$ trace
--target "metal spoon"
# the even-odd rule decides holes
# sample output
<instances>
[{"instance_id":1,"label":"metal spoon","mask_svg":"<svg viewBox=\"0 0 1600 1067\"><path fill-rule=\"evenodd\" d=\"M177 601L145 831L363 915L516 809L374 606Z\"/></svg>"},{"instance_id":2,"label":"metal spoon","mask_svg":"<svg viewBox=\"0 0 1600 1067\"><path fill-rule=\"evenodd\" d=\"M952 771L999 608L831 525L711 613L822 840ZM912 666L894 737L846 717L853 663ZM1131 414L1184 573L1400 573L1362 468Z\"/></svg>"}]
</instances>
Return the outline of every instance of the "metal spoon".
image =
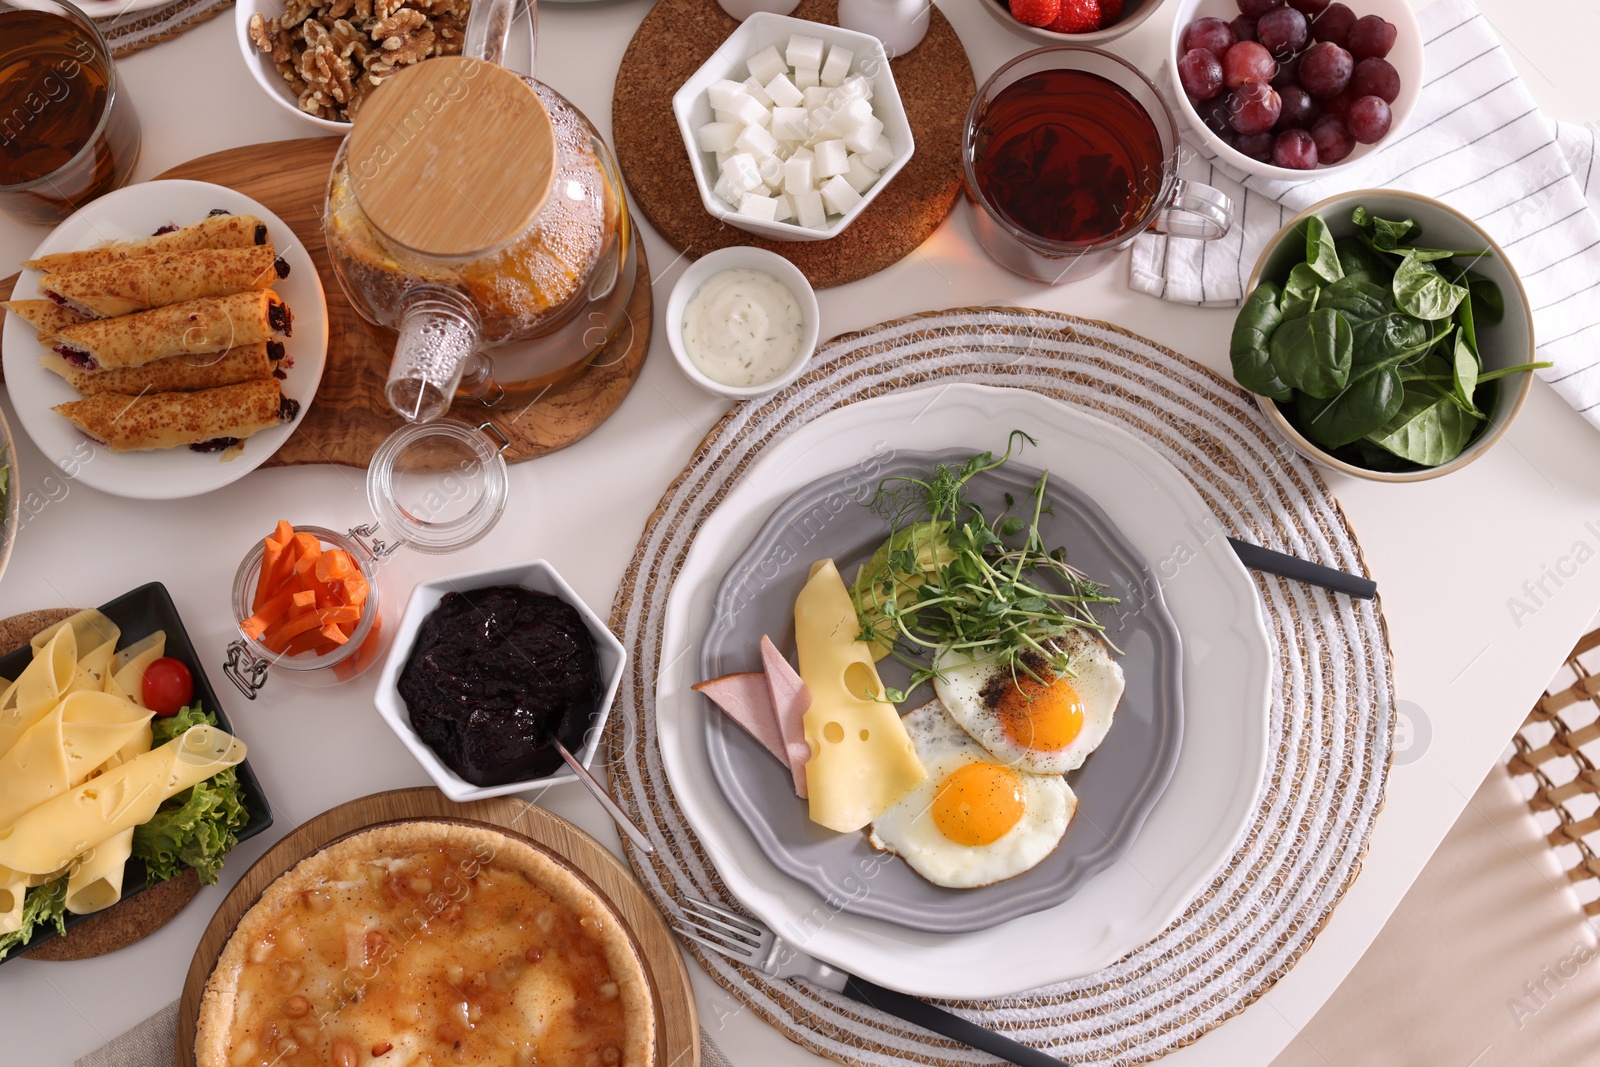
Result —
<instances>
[{"instance_id":1,"label":"metal spoon","mask_svg":"<svg viewBox=\"0 0 1600 1067\"><path fill-rule=\"evenodd\" d=\"M636 847L647 854L654 854L655 848L648 838L609 795L605 788L581 763L558 738L552 738L559 753L584 785Z\"/></svg>"}]
</instances>

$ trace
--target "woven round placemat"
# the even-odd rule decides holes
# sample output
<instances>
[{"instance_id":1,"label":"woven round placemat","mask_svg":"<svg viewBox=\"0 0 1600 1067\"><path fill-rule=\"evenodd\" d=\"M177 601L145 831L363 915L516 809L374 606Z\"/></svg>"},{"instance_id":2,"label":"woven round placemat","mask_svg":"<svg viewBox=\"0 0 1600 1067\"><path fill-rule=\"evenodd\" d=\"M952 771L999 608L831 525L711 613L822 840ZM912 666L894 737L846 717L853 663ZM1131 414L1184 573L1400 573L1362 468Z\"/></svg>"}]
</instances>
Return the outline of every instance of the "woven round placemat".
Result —
<instances>
[{"instance_id":1,"label":"woven round placemat","mask_svg":"<svg viewBox=\"0 0 1600 1067\"><path fill-rule=\"evenodd\" d=\"M724 223L705 211L673 111L672 96L739 25L712 0L660 0L643 19L619 66L612 106L613 145L625 182L641 212L673 247L695 257L729 245L754 245L780 254L796 265L818 289L868 277L907 256L928 238L952 210L962 190L961 142L966 112L977 90L968 57L950 22L932 7L928 34L915 49L889 63L915 138L915 154L844 233L828 240L807 242L770 240ZM791 16L837 26L837 0L802 0Z\"/></svg>"},{"instance_id":2,"label":"woven round placemat","mask_svg":"<svg viewBox=\"0 0 1600 1067\"><path fill-rule=\"evenodd\" d=\"M234 0L175 0L160 6L109 17L96 17L95 21L116 58L121 58L173 37L232 8Z\"/></svg>"},{"instance_id":3,"label":"woven round placemat","mask_svg":"<svg viewBox=\"0 0 1600 1067\"><path fill-rule=\"evenodd\" d=\"M630 650L628 670L605 740L613 791L658 843L654 856L629 855L645 886L664 908L693 895L737 908L677 803L661 762L654 703L665 603L702 522L765 448L830 410L900 389L938 382L967 382L1030 389L1118 424L1143 438L1190 480L1229 534L1347 571L1366 573L1354 534L1315 470L1278 439L1246 393L1182 356L1114 326L1056 314L1012 309L962 309L919 315L833 339L804 378L772 397L735 407L712 429L650 517L613 607L611 624ZM1270 710L1269 765L1252 822L1224 867L1165 932L1092 976L997 1000L951 1002L952 1010L1073 1062L1129 1064L1151 1060L1201 1036L1266 992L1306 950L1357 873L1383 795L1394 726L1390 655L1379 606L1258 573L1256 580L1278 669ZM689 946L710 976L787 1037L820 1054L851 1064L971 1064L977 1054L813 985L771 979Z\"/></svg>"}]
</instances>

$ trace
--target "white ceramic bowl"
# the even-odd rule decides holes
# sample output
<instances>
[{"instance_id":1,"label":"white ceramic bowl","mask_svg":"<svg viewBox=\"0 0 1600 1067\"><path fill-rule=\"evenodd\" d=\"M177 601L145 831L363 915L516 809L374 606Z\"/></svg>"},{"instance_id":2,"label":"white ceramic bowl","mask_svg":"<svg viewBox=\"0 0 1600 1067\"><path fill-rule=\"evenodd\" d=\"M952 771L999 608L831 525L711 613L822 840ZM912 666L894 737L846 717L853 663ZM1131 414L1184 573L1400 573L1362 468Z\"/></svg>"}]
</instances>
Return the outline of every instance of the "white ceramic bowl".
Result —
<instances>
[{"instance_id":1,"label":"white ceramic bowl","mask_svg":"<svg viewBox=\"0 0 1600 1067\"><path fill-rule=\"evenodd\" d=\"M1160 8L1165 0L1126 0L1121 17L1112 25L1096 31L1076 34L1056 32L1022 23L1012 16L1007 0L979 0L979 4L1004 25L1019 34L1045 44L1079 44L1097 47L1130 33Z\"/></svg>"},{"instance_id":2,"label":"white ceramic bowl","mask_svg":"<svg viewBox=\"0 0 1600 1067\"><path fill-rule=\"evenodd\" d=\"M776 253L755 247L739 245L710 252L690 265L673 286L666 309L665 324L668 344L680 368L696 385L714 394L735 399L743 399L770 394L790 384L804 372L816 350L819 337L820 311L814 290L805 275L789 261ZM771 382L755 386L729 386L711 379L695 366L684 347L682 337L684 310L690 299L706 280L722 271L742 268L762 271L775 278L793 293L800 305L803 331L799 348L790 367Z\"/></svg>"},{"instance_id":3,"label":"white ceramic bowl","mask_svg":"<svg viewBox=\"0 0 1600 1067\"><path fill-rule=\"evenodd\" d=\"M1387 219L1415 219L1422 229L1417 242L1426 247L1466 249L1488 248L1494 255L1474 261L1473 270L1495 281L1504 297L1505 313L1500 323L1476 325L1482 363L1488 371L1535 360L1534 327L1527 295L1515 270L1501 247L1471 219L1440 201L1417 194L1393 190L1359 190L1320 201L1289 220L1265 246L1250 277L1246 292L1252 292L1262 278L1281 280L1295 262L1304 262L1305 244L1299 225L1312 214L1321 214L1336 239L1357 232L1349 217L1356 206L1364 205L1372 215ZM1300 433L1273 400L1260 396L1253 397L1274 426L1297 452L1327 469L1373 481L1396 483L1427 480L1459 470L1490 449L1503 436L1532 389L1533 372L1525 372L1502 380L1497 399L1488 416L1488 424L1457 458L1441 466L1402 472L1375 471L1334 457Z\"/></svg>"},{"instance_id":4,"label":"white ceramic bowl","mask_svg":"<svg viewBox=\"0 0 1600 1067\"><path fill-rule=\"evenodd\" d=\"M1334 165L1321 165L1309 171L1289 169L1257 161L1231 147L1205 125L1184 91L1176 69L1181 39L1186 28L1197 19L1214 16L1229 21L1240 15L1236 0L1177 0L1166 66L1172 89L1174 108L1211 153L1242 172L1275 180L1300 182L1329 177L1378 152L1399 138L1417 103L1424 76L1423 42L1410 0L1344 0L1357 16L1378 15L1397 28L1396 42L1386 59L1394 66L1401 80L1400 93L1391 105L1391 129L1385 137L1372 145L1357 144L1349 156Z\"/></svg>"},{"instance_id":5,"label":"white ceramic bowl","mask_svg":"<svg viewBox=\"0 0 1600 1067\"><path fill-rule=\"evenodd\" d=\"M673 108L703 204L710 215L745 231L780 240L815 241L838 236L858 217L913 156L915 141L882 44L877 38L851 30L763 12L751 15L679 89L673 98ZM896 153L893 159L853 209L844 215L831 216L826 226L817 230L791 222L766 221L738 214L713 191L718 175L714 154L699 149L694 131L714 119L705 91L714 82L725 78L743 82L749 75L745 65L749 58L772 44L782 52L793 33L822 39L830 48L837 43L853 51L856 60L851 72L867 74L873 81L872 109Z\"/></svg>"},{"instance_id":6,"label":"white ceramic bowl","mask_svg":"<svg viewBox=\"0 0 1600 1067\"><path fill-rule=\"evenodd\" d=\"M507 795L577 778L567 766L548 776L490 786L477 786L460 777L418 736L410 721L409 709L397 689L398 677L409 657L420 625L447 593L501 585L517 585L561 598L578 611L594 640L603 690L577 758L587 769L594 759L624 672L626 653L622 643L545 560L537 560L424 581L416 585L402 615L375 694L375 704L380 715L447 797L459 802Z\"/></svg>"},{"instance_id":7,"label":"white ceramic bowl","mask_svg":"<svg viewBox=\"0 0 1600 1067\"><path fill-rule=\"evenodd\" d=\"M338 122L311 115L301 110L294 94L276 67L269 54L259 50L251 39L248 28L251 17L258 12L269 21L283 12L282 0L237 0L235 12L236 34L246 67L262 90L279 105L303 121L325 132L347 134L352 126L349 122Z\"/></svg>"},{"instance_id":8,"label":"white ceramic bowl","mask_svg":"<svg viewBox=\"0 0 1600 1067\"><path fill-rule=\"evenodd\" d=\"M0 410L0 465L7 469L5 485L0 502L0 574L4 573L15 543L20 521L20 505L21 491L18 478L18 464L17 451L4 413Z\"/></svg>"}]
</instances>

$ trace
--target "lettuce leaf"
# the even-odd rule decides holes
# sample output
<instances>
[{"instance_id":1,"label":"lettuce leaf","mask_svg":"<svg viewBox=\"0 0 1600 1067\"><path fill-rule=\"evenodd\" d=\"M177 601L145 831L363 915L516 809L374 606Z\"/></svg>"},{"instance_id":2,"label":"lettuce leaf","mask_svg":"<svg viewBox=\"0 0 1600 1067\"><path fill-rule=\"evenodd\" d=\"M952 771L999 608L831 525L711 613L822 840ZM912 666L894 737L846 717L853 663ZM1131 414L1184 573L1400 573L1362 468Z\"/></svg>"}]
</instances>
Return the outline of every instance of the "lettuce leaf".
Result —
<instances>
[{"instance_id":1,"label":"lettuce leaf","mask_svg":"<svg viewBox=\"0 0 1600 1067\"><path fill-rule=\"evenodd\" d=\"M36 926L53 924L59 934L65 934L65 901L68 877L63 875L50 882L27 890L22 913L21 924L18 930L0 937L0 960L4 959L10 951L28 942L32 936Z\"/></svg>"},{"instance_id":2,"label":"lettuce leaf","mask_svg":"<svg viewBox=\"0 0 1600 1067\"><path fill-rule=\"evenodd\" d=\"M194 868L203 884L215 884L223 859L237 842L236 833L248 822L249 815L243 805L236 771L231 767L166 800L151 819L134 830L132 853L143 861L151 884L177 876L185 866ZM153 745L165 744L196 724L216 725L216 717L196 705L182 709L175 715L152 720Z\"/></svg>"}]
</instances>

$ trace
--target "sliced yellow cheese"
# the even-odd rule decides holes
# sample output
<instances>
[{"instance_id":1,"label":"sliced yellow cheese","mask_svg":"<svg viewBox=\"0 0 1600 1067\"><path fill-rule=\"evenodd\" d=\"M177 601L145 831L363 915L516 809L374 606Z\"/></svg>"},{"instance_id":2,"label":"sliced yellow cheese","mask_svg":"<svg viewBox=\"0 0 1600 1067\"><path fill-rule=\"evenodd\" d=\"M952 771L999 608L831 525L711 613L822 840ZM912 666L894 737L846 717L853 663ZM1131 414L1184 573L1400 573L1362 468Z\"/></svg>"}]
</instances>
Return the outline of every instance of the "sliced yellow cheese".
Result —
<instances>
[{"instance_id":1,"label":"sliced yellow cheese","mask_svg":"<svg viewBox=\"0 0 1600 1067\"><path fill-rule=\"evenodd\" d=\"M30 729L0 759L0 827L7 826L26 811L83 782L137 738L143 737L145 751L149 746L151 712L121 698L99 692L81 691L72 693Z\"/></svg>"},{"instance_id":2,"label":"sliced yellow cheese","mask_svg":"<svg viewBox=\"0 0 1600 1067\"><path fill-rule=\"evenodd\" d=\"M120 900L126 863L131 854L134 829L129 827L96 846L71 868L65 898L65 909L74 914L87 915L110 907Z\"/></svg>"},{"instance_id":3,"label":"sliced yellow cheese","mask_svg":"<svg viewBox=\"0 0 1600 1067\"><path fill-rule=\"evenodd\" d=\"M75 691L85 689L99 691L103 689L120 631L116 624L98 610L85 609L35 635L29 642L36 653L44 648L61 628L73 629L78 655L77 676L71 688Z\"/></svg>"},{"instance_id":4,"label":"sliced yellow cheese","mask_svg":"<svg viewBox=\"0 0 1600 1067\"><path fill-rule=\"evenodd\" d=\"M812 566L809 580L797 598L795 608L799 671L813 699L802 721L812 755L805 768L811 820L839 832L858 831L900 800L926 776L894 704L873 697L883 693L869 645L856 639L860 629L853 603L834 563L827 559Z\"/></svg>"},{"instance_id":5,"label":"sliced yellow cheese","mask_svg":"<svg viewBox=\"0 0 1600 1067\"><path fill-rule=\"evenodd\" d=\"M144 703L142 692L142 679L150 663L164 655L165 631L157 631L130 645L115 655L110 664L104 687L105 691L125 698L142 707Z\"/></svg>"},{"instance_id":6,"label":"sliced yellow cheese","mask_svg":"<svg viewBox=\"0 0 1600 1067\"><path fill-rule=\"evenodd\" d=\"M0 936L13 933L21 927L25 894L30 885L27 876L9 872L0 871Z\"/></svg>"},{"instance_id":7,"label":"sliced yellow cheese","mask_svg":"<svg viewBox=\"0 0 1600 1067\"><path fill-rule=\"evenodd\" d=\"M70 627L60 627L44 646L36 650L30 663L0 697L0 755L5 754L25 732L51 711L71 689L77 675L78 653L74 632Z\"/></svg>"}]
</instances>

